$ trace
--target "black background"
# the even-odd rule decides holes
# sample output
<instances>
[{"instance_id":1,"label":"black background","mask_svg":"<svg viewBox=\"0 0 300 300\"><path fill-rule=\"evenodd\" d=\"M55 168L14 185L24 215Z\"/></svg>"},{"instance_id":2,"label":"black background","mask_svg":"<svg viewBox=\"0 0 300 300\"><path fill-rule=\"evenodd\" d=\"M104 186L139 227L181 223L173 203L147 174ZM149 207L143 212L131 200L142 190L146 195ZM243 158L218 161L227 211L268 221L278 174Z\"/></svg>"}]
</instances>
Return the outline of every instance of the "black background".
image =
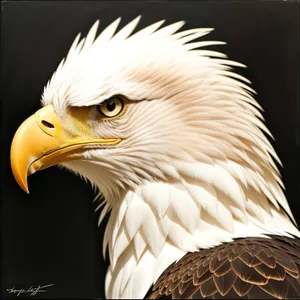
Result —
<instances>
[{"instance_id":1,"label":"black background","mask_svg":"<svg viewBox=\"0 0 300 300\"><path fill-rule=\"evenodd\" d=\"M259 2L191 1L111 2L44 2L2 2L1 91L1 152L1 294L2 298L12 297L6 291L7 287L28 288L32 285L54 284L46 293L37 295L44 298L85 298L104 297L104 280L107 264L102 257L102 238L104 226L97 228L98 213L94 213L94 194L89 186L72 174L54 167L32 175L29 179L30 195L25 194L18 186L12 175L9 160L10 144L14 133L20 124L40 107L40 98L43 88L61 60L65 56L78 31L85 34L96 19L100 19L100 31L118 17L122 17L121 27L141 13L142 17L138 29L161 19L166 19L168 23L181 20L188 21L184 28L201 27L212 27L216 30L206 38L227 41L227 45L217 48L234 60L246 64L249 68L236 70L253 82L253 88L258 92L257 99L264 109L267 125L275 137L275 148L283 163L282 175L287 190L286 194L297 221L300 223L299 185L299 111L298 92L299 78L298 74L299 60L299 8L297 2L291 1Z\"/></svg>"}]
</instances>

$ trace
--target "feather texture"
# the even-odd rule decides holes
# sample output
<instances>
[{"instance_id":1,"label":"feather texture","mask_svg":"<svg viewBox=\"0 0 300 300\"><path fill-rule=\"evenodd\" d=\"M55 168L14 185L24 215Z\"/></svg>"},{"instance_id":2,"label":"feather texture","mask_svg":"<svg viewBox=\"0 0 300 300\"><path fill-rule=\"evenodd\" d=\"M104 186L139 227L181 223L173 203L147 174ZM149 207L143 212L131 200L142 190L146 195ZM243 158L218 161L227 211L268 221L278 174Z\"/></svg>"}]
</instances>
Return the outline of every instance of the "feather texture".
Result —
<instances>
[{"instance_id":1,"label":"feather texture","mask_svg":"<svg viewBox=\"0 0 300 300\"><path fill-rule=\"evenodd\" d=\"M299 257L300 249L300 239L286 238L272 235L270 239L258 238L248 238L235 241L229 244L225 244L212 249L202 250L196 253L190 253L185 256L178 262L169 267L161 276L157 281L147 298L156 299L164 295L172 297L174 299L200 299L210 297L213 299L220 298L231 299L235 298L260 299L272 298L283 299L291 299L300 297L300 261ZM293 273L289 274L287 270L293 268ZM289 269L288 265L294 266Z\"/></svg>"}]
</instances>

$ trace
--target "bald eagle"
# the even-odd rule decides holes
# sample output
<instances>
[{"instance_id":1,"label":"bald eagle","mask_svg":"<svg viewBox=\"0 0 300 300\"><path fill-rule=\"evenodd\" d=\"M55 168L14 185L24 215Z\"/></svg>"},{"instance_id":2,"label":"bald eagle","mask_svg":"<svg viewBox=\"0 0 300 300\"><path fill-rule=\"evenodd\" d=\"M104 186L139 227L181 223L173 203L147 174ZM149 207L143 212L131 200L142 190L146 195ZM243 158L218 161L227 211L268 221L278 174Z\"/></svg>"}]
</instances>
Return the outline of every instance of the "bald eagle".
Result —
<instances>
[{"instance_id":1,"label":"bald eagle","mask_svg":"<svg viewBox=\"0 0 300 300\"><path fill-rule=\"evenodd\" d=\"M300 234L283 191L284 187L278 167L280 161L267 137L272 135L264 124L261 108L254 98L255 93L247 79L235 73L233 67L245 66L230 60L221 52L209 50L209 46L220 45L224 42L202 39L213 29L203 28L180 30L184 22L163 26L163 20L134 33L139 17L117 31L120 18L113 22L96 37L99 21L94 24L85 38L77 36L67 55L45 87L42 97L42 108L22 123L15 134L11 148L11 165L16 181L28 193L27 177L37 171L56 165L62 166L89 181L99 192L100 224L105 214L110 213L103 244L103 255L108 252L110 263L105 282L106 298L158 298L165 295L174 298L300 298Z\"/></svg>"}]
</instances>

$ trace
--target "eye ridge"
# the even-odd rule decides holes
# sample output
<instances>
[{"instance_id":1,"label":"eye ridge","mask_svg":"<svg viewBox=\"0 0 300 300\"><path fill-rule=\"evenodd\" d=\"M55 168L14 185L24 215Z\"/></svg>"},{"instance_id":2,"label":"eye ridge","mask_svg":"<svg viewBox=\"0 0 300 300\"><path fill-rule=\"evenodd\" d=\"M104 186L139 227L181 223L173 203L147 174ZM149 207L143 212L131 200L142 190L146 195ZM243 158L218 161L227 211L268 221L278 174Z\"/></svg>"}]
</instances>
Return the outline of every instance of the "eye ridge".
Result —
<instances>
[{"instance_id":1,"label":"eye ridge","mask_svg":"<svg viewBox=\"0 0 300 300\"><path fill-rule=\"evenodd\" d=\"M112 97L104 101L96 107L99 113L100 113L104 116L110 118L115 117L120 114L123 110L124 106L124 102L120 97L116 96L112 96Z\"/></svg>"}]
</instances>

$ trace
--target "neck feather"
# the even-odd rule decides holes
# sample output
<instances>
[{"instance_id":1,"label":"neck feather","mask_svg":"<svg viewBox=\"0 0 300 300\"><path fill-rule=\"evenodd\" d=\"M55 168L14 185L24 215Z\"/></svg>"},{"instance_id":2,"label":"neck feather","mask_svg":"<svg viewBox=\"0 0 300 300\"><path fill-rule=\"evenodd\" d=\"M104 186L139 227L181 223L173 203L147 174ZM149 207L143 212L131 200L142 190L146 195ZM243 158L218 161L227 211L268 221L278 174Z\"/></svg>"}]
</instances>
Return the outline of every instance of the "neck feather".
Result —
<instances>
[{"instance_id":1,"label":"neck feather","mask_svg":"<svg viewBox=\"0 0 300 300\"><path fill-rule=\"evenodd\" d=\"M104 240L104 251L107 246L111 264L106 277L106 297L111 298L143 298L151 286L168 266L182 257L185 253L216 246L224 242L230 242L235 238L255 236L266 236L270 234L288 235L293 234L299 236L299 232L278 204L286 202L285 197L277 183L266 180L259 182L259 177L250 176L245 169L240 166L230 162L217 164L213 166L201 163L197 164L183 164L178 162L178 169L182 170L180 179L172 182L156 182L146 183L122 195L120 201L114 201Z\"/></svg>"}]
</instances>

